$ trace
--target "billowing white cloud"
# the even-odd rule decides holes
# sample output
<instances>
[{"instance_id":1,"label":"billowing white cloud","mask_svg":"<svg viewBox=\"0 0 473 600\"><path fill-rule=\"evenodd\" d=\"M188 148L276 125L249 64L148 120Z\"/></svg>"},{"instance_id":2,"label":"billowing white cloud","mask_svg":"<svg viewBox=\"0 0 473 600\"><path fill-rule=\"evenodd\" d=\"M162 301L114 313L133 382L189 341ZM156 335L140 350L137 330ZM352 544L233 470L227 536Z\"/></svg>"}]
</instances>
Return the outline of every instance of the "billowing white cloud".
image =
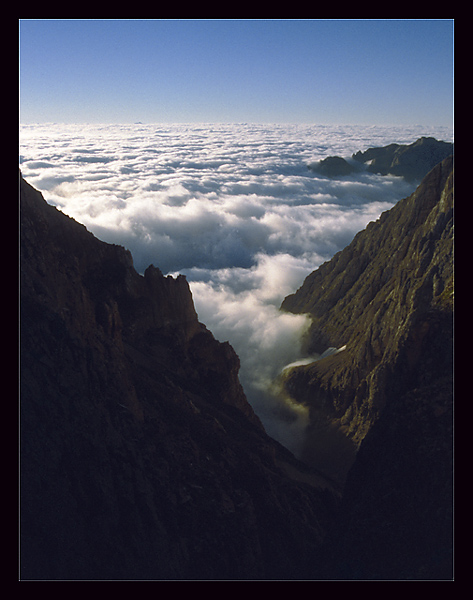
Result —
<instances>
[{"instance_id":1,"label":"billowing white cloud","mask_svg":"<svg viewBox=\"0 0 473 600\"><path fill-rule=\"evenodd\" d=\"M246 393L270 433L295 450L306 420L302 411L286 406L270 385L284 365L302 358L300 338L307 325L307 318L278 312L282 299L300 286L305 276L349 243L355 234L400 199L412 192L414 187L397 177L384 177L363 173L331 180L308 170L307 165L330 155L349 157L353 152L394 142L411 143L423 134L450 141L453 133L446 129L297 125L93 125L22 125L20 132L21 169L25 178L44 193L45 199L82 223L103 240L124 245L132 251L136 269L141 272L152 262L165 273L183 272L189 279L199 317L220 340L229 340L241 358L241 377ZM280 419L282 412L293 419Z\"/></svg>"},{"instance_id":2,"label":"billowing white cloud","mask_svg":"<svg viewBox=\"0 0 473 600\"><path fill-rule=\"evenodd\" d=\"M278 439L293 451L298 452L306 422L306 413L302 409L292 408L274 387L275 380L284 366L301 355L301 337L310 324L308 318L302 315L293 315L280 312L272 302L278 293L275 287L280 280L271 278L277 265L264 259L262 264L230 282L227 277L235 276L231 269L219 274L212 282L195 281L192 286L196 307L200 320L211 324L212 331L219 339L230 340L241 360L240 380L255 410L264 423L268 433ZM234 283L243 287L238 290Z\"/></svg>"}]
</instances>

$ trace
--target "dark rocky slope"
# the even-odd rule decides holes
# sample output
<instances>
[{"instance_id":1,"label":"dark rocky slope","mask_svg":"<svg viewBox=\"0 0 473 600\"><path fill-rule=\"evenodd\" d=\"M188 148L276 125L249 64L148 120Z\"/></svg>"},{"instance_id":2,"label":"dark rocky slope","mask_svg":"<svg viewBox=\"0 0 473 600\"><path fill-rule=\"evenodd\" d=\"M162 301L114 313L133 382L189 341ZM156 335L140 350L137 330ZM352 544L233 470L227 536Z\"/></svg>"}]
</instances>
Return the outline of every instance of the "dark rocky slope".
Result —
<instances>
[{"instance_id":1,"label":"dark rocky slope","mask_svg":"<svg viewBox=\"0 0 473 600\"><path fill-rule=\"evenodd\" d=\"M312 423L306 449L308 459L320 462L320 444L333 461L326 466L342 481L349 469L337 528L330 534L324 554L326 566L320 577L356 579L447 579L452 577L452 494L453 308L453 161L451 156L435 167L411 196L401 201L356 236L350 245L310 275L299 290L284 301L282 309L311 314L313 323L308 342L311 351L320 353L328 347L346 347L342 351L306 366L294 368L286 373L285 386L291 397L309 406Z\"/></svg>"},{"instance_id":2,"label":"dark rocky slope","mask_svg":"<svg viewBox=\"0 0 473 600\"><path fill-rule=\"evenodd\" d=\"M328 479L296 461L292 455L268 436L246 400L238 379L239 359L228 343L219 343L198 320L186 279L165 277L151 265L142 277L134 270L131 255L124 248L100 242L82 226L46 203L40 194L20 178L21 283L20 514L20 579L132 579L258 579L311 577L316 567L316 557L340 495Z\"/></svg>"}]
</instances>

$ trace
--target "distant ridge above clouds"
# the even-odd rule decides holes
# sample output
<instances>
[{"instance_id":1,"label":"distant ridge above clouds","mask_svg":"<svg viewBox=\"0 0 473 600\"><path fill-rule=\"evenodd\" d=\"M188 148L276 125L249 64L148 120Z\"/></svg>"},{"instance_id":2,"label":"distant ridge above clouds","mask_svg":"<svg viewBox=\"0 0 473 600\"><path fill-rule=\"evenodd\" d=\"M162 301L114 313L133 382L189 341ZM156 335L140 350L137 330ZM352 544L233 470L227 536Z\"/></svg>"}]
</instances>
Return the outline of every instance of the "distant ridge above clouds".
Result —
<instances>
[{"instance_id":1,"label":"distant ridge above clouds","mask_svg":"<svg viewBox=\"0 0 473 600\"><path fill-rule=\"evenodd\" d=\"M309 169L318 174L329 177L337 177L349 175L359 172L363 169L373 174L401 176L409 182L420 181L433 168L444 159L453 154L454 143L440 141L430 137L422 137L410 145L394 143L381 147L371 147L364 151L359 151L353 154L350 161L338 156L331 156L309 165Z\"/></svg>"},{"instance_id":2,"label":"distant ridge above clouds","mask_svg":"<svg viewBox=\"0 0 473 600\"><path fill-rule=\"evenodd\" d=\"M359 151L351 157L358 162L369 163L367 171L384 175L389 174L401 176L411 181L420 180L441 161L453 154L454 144L443 141L439 141L431 137L422 137L410 145L393 144L380 148L370 148L364 152Z\"/></svg>"},{"instance_id":3,"label":"distant ridge above clouds","mask_svg":"<svg viewBox=\"0 0 473 600\"><path fill-rule=\"evenodd\" d=\"M398 200L414 191L404 181L367 177L367 173L355 173L342 183L317 176L306 166L330 155L347 156L374 146L381 147L393 141L400 145L410 144L422 134L451 140L451 130L391 127L243 124L155 125L72 125L50 124L20 127L21 166L24 177L47 196L47 200L83 224L104 241L123 244L132 251L137 268L142 272L151 262L158 262L165 273L192 268L252 267L258 253L273 255L286 252L299 257L314 251L329 257L350 242L354 234ZM347 211L356 213L347 220Z\"/></svg>"}]
</instances>

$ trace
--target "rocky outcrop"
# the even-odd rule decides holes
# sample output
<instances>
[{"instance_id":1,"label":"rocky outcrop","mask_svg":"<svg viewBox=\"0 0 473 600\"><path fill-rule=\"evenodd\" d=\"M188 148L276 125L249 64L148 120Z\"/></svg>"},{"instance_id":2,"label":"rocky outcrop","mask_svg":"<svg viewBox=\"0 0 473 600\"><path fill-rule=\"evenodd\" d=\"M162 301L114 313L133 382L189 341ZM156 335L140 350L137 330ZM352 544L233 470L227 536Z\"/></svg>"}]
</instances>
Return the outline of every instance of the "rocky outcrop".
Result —
<instances>
[{"instance_id":1,"label":"rocky outcrop","mask_svg":"<svg viewBox=\"0 0 473 600\"><path fill-rule=\"evenodd\" d=\"M385 175L389 174L403 177L409 181L419 181L441 161L453 154L453 144L426 137L421 137L415 142L409 145L393 144L383 147L370 148L363 152L359 151L351 156L354 160L366 164L369 172Z\"/></svg>"},{"instance_id":2,"label":"rocky outcrop","mask_svg":"<svg viewBox=\"0 0 473 600\"><path fill-rule=\"evenodd\" d=\"M21 280L20 485L20 576L22 580L257 579L312 577L321 543L331 522L340 495L336 486L326 477L297 461L287 450L268 437L246 399L238 379L239 359L229 344L217 342L196 315L189 287L184 277L166 277L151 265L141 277L134 269L130 253L123 248L101 242L79 224L45 202L40 193L20 179Z\"/></svg>"},{"instance_id":3,"label":"rocky outcrop","mask_svg":"<svg viewBox=\"0 0 473 600\"><path fill-rule=\"evenodd\" d=\"M315 163L308 165L309 169L324 176L331 177L335 177L349 175L359 170L358 165L349 163L348 161L341 157L335 156L330 156Z\"/></svg>"},{"instance_id":4,"label":"rocky outcrop","mask_svg":"<svg viewBox=\"0 0 473 600\"><path fill-rule=\"evenodd\" d=\"M292 398L309 407L312 422L306 444L306 458L317 465L322 451L328 452L327 469L342 482L346 479L343 501L337 527L330 535L324 554L326 564L321 577L348 579L447 579L452 577L452 494L453 286L453 161L451 156L435 167L412 195L401 201L356 236L351 244L310 275L296 293L286 298L282 306L284 310L309 314L313 321L307 342L310 352L320 353L329 347L338 349L319 361L285 371L285 388Z\"/></svg>"}]
</instances>

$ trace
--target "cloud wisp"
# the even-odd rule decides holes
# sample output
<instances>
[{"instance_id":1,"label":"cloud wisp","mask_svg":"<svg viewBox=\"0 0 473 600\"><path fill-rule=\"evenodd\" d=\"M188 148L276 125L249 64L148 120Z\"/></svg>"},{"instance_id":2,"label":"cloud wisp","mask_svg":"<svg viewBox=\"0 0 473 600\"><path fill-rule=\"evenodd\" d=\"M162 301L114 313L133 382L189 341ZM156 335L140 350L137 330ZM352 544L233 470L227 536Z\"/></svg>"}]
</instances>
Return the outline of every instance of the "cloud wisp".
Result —
<instances>
[{"instance_id":1,"label":"cloud wisp","mask_svg":"<svg viewBox=\"0 0 473 600\"><path fill-rule=\"evenodd\" d=\"M295 451L306 420L302 412L284 405L270 385L285 364L301 359L301 335L307 327L307 317L282 314L277 310L283 298L297 289L309 273L349 243L355 234L400 199L412 192L414 186L397 177L383 177L366 173L331 179L313 173L306 166L329 155L350 156L353 152L394 142L411 143L423 134L450 141L453 133L445 129L346 126L223 124L185 125L65 125L53 124L21 126L20 134L21 169L25 178L44 193L46 200L80 222L102 240L123 245L131 250L137 270L142 273L151 262L165 273L183 273L188 277L199 317L218 339L230 341L241 358L241 379L249 400L271 434Z\"/></svg>"}]
</instances>

